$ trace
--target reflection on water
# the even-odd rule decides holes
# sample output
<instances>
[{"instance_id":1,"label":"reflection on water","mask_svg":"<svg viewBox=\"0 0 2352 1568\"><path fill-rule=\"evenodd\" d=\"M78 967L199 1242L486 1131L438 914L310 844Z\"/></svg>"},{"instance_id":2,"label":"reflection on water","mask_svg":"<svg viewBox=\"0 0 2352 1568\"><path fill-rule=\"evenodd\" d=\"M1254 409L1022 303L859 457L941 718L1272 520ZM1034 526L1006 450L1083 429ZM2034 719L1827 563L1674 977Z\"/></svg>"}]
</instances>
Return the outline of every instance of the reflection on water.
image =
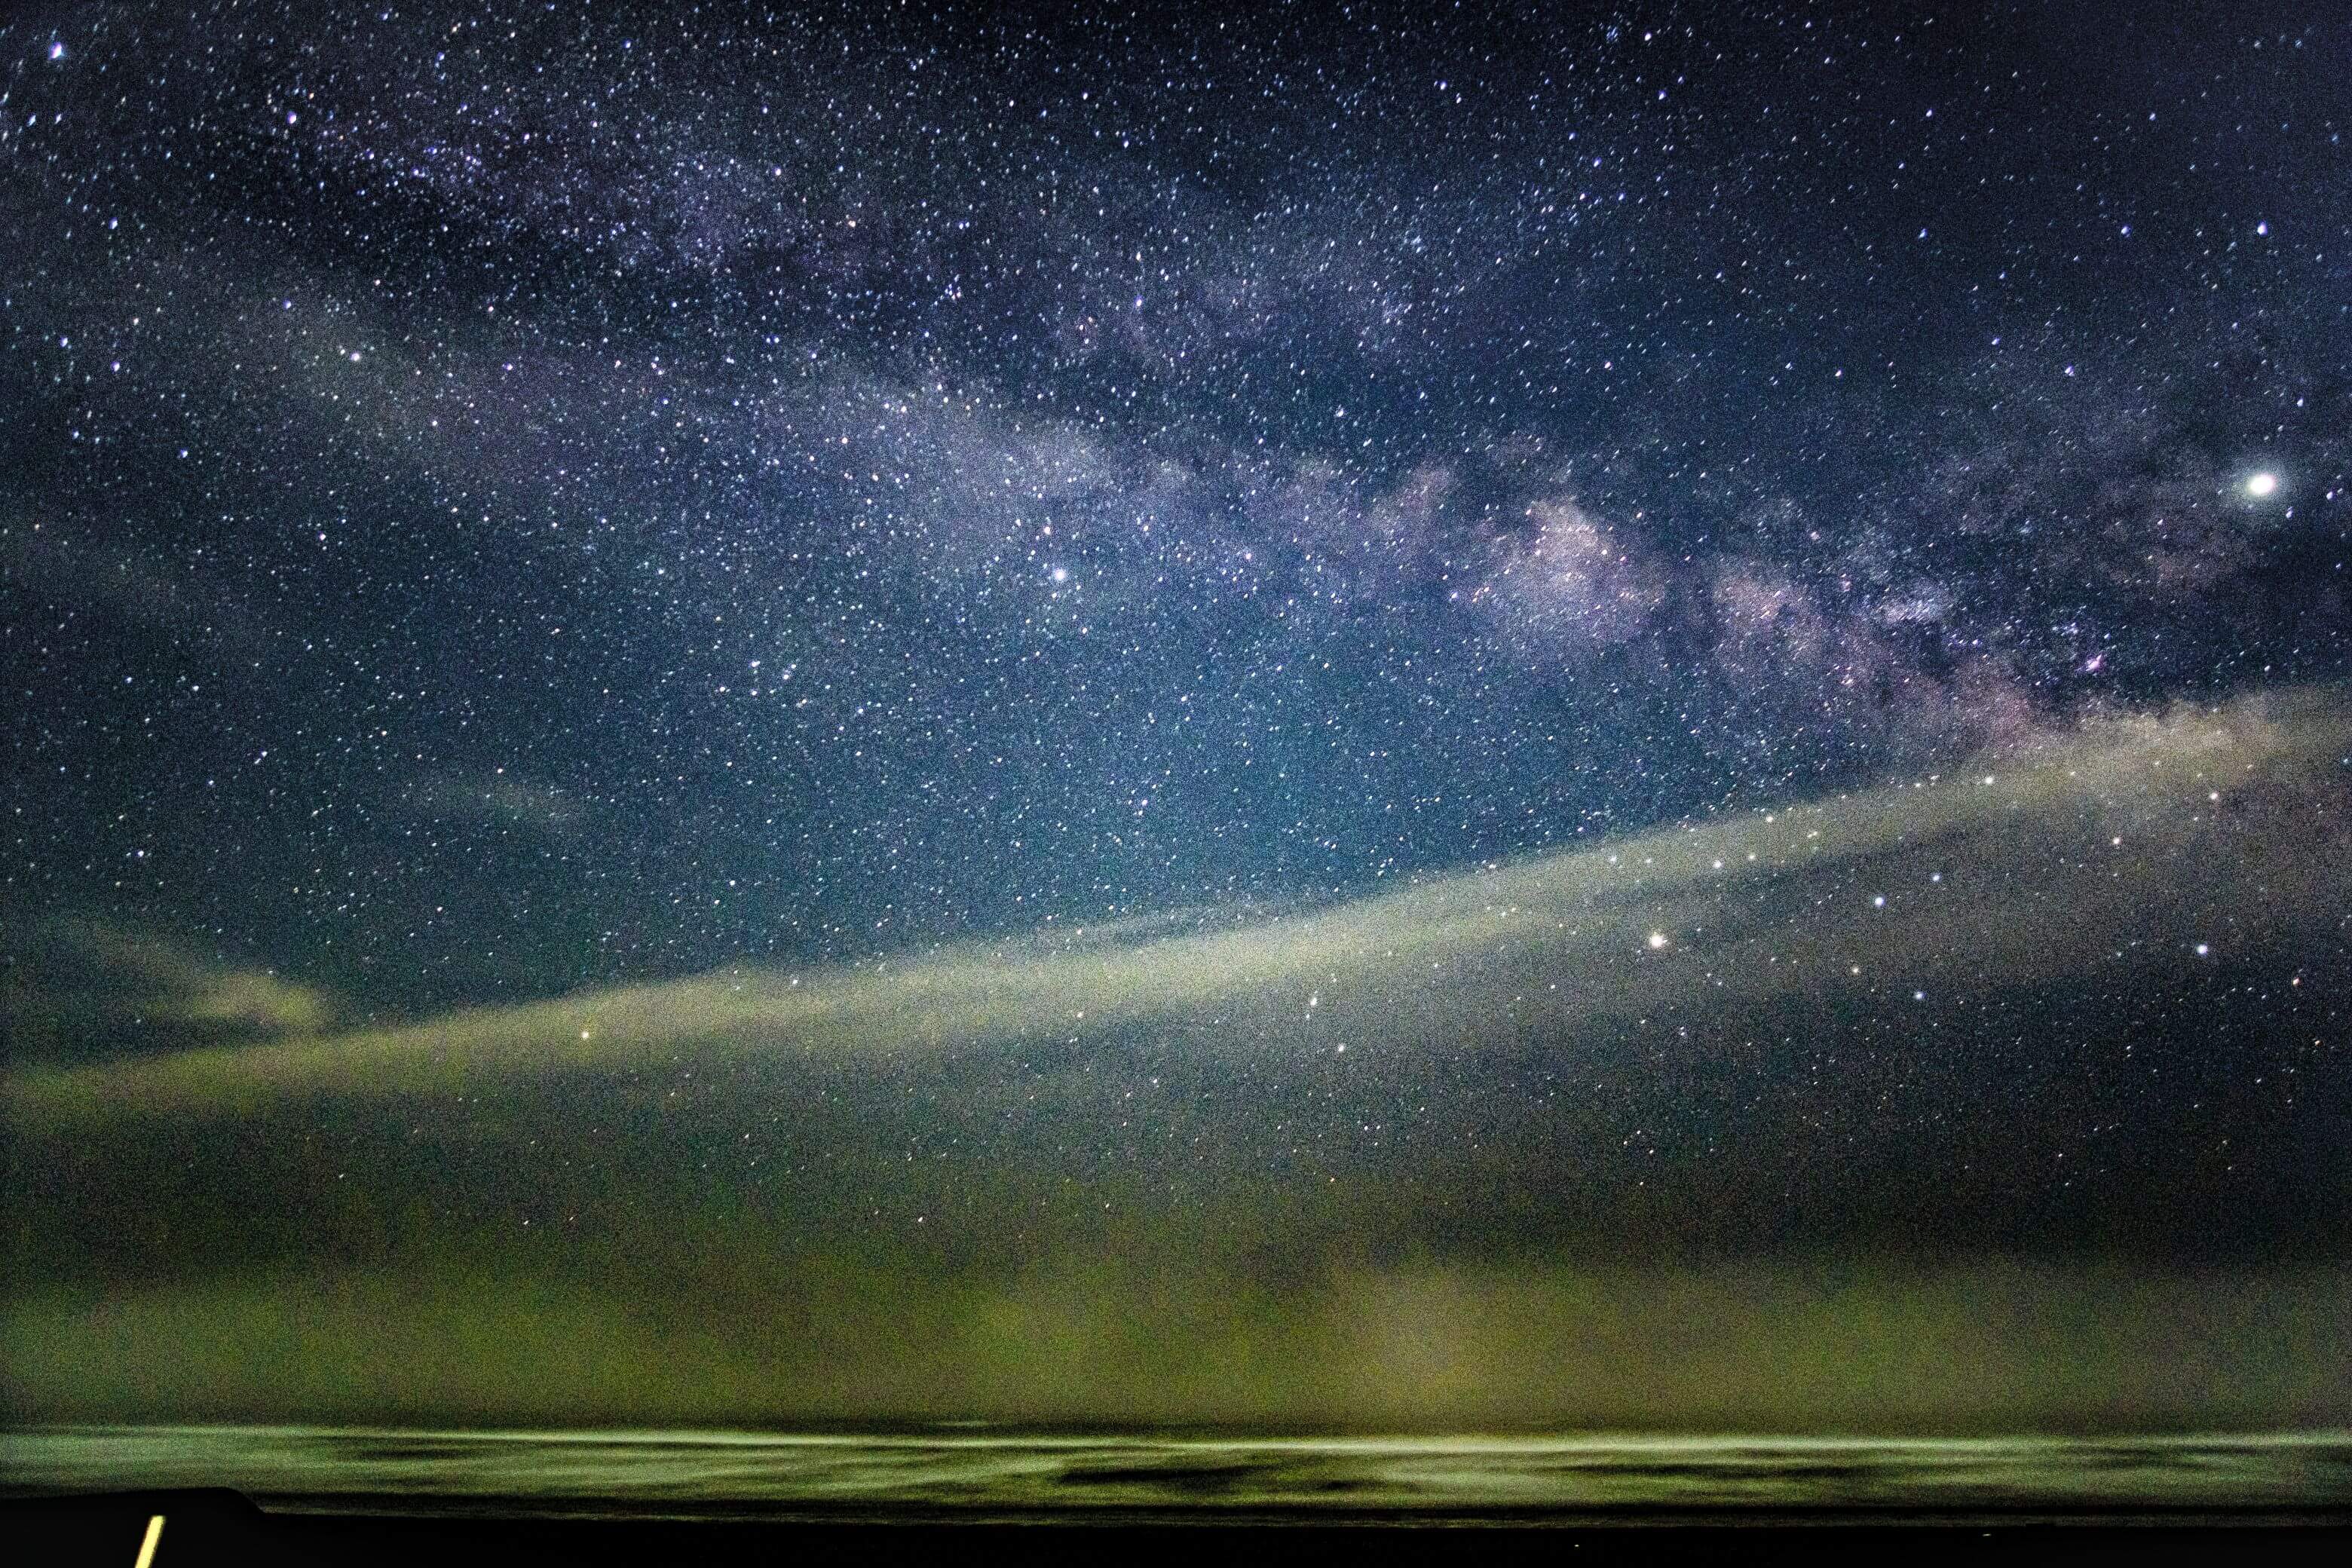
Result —
<instances>
[{"instance_id":1,"label":"reflection on water","mask_svg":"<svg viewBox=\"0 0 2352 1568\"><path fill-rule=\"evenodd\" d=\"M268 1506L614 1515L872 1514L910 1510L1013 1513L1381 1513L1733 1514L1748 1510L1898 1510L1944 1516L1980 1513L2332 1512L2352 1507L2352 1432L2151 1437L1835 1438L1630 1436L1371 1437L1032 1434L960 1428L883 1435L632 1432L458 1432L285 1426L84 1426L0 1434L0 1468L13 1491L233 1486Z\"/></svg>"}]
</instances>

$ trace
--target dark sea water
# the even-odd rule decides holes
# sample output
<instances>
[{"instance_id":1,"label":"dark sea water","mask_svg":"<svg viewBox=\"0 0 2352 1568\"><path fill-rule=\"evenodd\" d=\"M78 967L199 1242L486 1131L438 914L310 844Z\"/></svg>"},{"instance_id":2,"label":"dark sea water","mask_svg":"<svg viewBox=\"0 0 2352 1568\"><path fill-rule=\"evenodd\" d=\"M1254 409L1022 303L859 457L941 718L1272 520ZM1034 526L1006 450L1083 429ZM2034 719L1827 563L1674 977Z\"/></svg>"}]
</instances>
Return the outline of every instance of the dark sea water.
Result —
<instances>
[{"instance_id":1,"label":"dark sea water","mask_svg":"<svg viewBox=\"0 0 2352 1568\"><path fill-rule=\"evenodd\" d=\"M945 1428L877 1435L649 1431L464 1431L193 1426L39 1427L0 1434L0 1472L12 1493L227 1486L273 1510L628 1518L952 1517L1425 1517L1725 1519L1790 1514L1944 1519L2203 1516L2341 1521L2352 1508L2352 1431L2109 1437L1886 1438L1611 1436L1304 1436L1042 1433Z\"/></svg>"}]
</instances>

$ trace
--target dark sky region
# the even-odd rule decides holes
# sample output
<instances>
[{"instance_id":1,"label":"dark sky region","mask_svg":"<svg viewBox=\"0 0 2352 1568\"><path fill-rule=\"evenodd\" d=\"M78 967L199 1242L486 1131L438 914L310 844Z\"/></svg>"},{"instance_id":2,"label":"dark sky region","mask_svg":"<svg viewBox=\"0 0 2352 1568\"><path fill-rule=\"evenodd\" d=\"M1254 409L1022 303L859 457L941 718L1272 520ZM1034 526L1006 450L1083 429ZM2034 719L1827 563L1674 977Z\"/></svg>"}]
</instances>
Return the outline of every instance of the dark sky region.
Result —
<instances>
[{"instance_id":1,"label":"dark sky region","mask_svg":"<svg viewBox=\"0 0 2352 1568\"><path fill-rule=\"evenodd\" d=\"M11 1418L807 1423L930 1419L1883 1431L2337 1424L2352 1418L2352 16L2264 5L1034 7L385 4L35 5L0 26L0 1004L8 1162L0 1398Z\"/></svg>"}]
</instances>

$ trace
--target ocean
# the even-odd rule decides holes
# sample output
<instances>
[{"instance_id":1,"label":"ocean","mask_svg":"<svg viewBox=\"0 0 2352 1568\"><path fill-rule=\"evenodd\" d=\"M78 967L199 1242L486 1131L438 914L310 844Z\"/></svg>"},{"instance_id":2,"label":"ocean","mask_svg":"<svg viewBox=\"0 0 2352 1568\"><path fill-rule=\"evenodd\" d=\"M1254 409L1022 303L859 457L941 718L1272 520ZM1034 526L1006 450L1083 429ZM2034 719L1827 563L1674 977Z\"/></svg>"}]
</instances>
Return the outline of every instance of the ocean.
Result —
<instances>
[{"instance_id":1,"label":"ocean","mask_svg":"<svg viewBox=\"0 0 2352 1568\"><path fill-rule=\"evenodd\" d=\"M2352 1431L2185 1436L1941 1437L1594 1435L1298 1436L1161 1432L1047 1432L957 1426L877 1432L445 1430L282 1426L90 1426L21 1428L0 1435L0 1471L11 1494L228 1487L272 1511L619 1519L1284 1519L1724 1522L1842 1518L1937 1521L2130 1519L2340 1521L2352 1507Z\"/></svg>"}]
</instances>

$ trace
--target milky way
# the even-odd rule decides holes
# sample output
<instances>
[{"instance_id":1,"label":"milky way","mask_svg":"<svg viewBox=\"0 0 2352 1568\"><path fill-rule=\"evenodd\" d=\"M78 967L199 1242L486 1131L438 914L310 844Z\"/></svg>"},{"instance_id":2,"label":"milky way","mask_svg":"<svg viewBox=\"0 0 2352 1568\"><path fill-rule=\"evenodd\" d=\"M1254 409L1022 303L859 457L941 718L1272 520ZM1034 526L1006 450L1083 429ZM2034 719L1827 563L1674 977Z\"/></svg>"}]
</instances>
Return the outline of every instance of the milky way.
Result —
<instances>
[{"instance_id":1,"label":"milky way","mask_svg":"<svg viewBox=\"0 0 2352 1568\"><path fill-rule=\"evenodd\" d=\"M2064 23L1797 15L1511 33L1417 26L983 26L513 17L427 6L320 35L287 14L85 9L10 29L7 587L20 816L15 897L194 927L278 962L324 963L398 1002L531 991L750 952L847 957L918 940L1220 899L1328 891L1879 773L2101 708L2336 672L2343 657L2345 178L2336 35L2237 34L2188 63L2152 34L2083 85Z\"/></svg>"},{"instance_id":2,"label":"milky way","mask_svg":"<svg viewBox=\"0 0 2352 1568\"><path fill-rule=\"evenodd\" d=\"M12 1112L43 1138L99 1117L383 1115L347 1164L459 1229L601 1212L630 1171L681 1168L898 1237L925 1205L814 1170L834 1157L1070 1162L1052 1181L1251 1180L1301 1202L1354 1173L1448 1197L1391 1206L1417 1238L1893 1234L1907 1202L1948 1199L1954 1235L2153 1242L2172 1203L2207 1247L2282 1237L2335 1257L2344 1107L2345 676L2352 645L2352 27L2253 5L2180 6L2124 30L2102 5L1632 7L1506 23L1382 6L1087 16L426 3L350 14L265 4L37 6L0 29L0 719L11 785L0 858L0 999ZM560 1175L541 1147L603 1134L597 1097L675 1069L692 1130ZM468 1121L467 1094L524 1094L539 1074L566 1132ZM82 1174L52 1192L54 1215L133 1178ZM495 1145L504 1173L460 1194L446 1173Z\"/></svg>"}]
</instances>

